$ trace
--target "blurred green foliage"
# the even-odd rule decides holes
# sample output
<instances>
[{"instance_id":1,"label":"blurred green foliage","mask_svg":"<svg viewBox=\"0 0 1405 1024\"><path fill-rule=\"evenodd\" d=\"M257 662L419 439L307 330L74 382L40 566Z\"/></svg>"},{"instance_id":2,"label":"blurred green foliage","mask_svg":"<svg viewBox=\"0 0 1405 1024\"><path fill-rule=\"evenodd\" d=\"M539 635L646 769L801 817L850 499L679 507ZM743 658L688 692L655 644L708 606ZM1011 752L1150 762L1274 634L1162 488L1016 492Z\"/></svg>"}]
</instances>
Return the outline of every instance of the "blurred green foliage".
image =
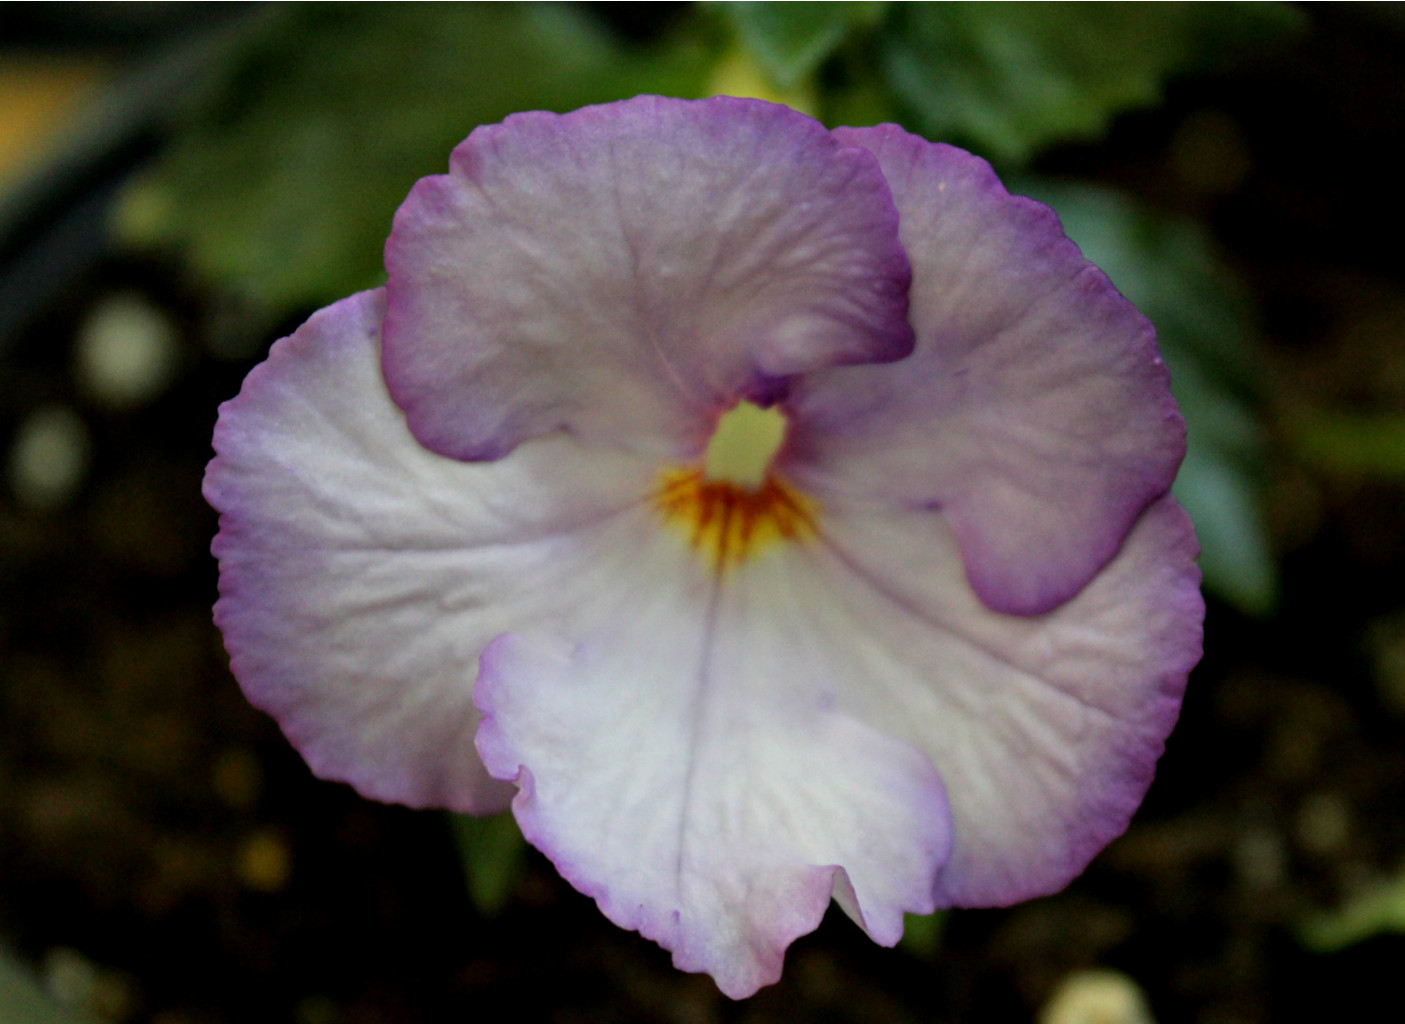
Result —
<instances>
[{"instance_id":1,"label":"blurred green foliage","mask_svg":"<svg viewBox=\"0 0 1405 1024\"><path fill-rule=\"evenodd\" d=\"M26 970L0 949L0 1022L7 1024L94 1024L95 1019L85 1012L59 1003L46 994Z\"/></svg>"},{"instance_id":2,"label":"blurred green foliage","mask_svg":"<svg viewBox=\"0 0 1405 1024\"><path fill-rule=\"evenodd\" d=\"M1309 464L1336 474L1400 481L1405 480L1405 415L1394 413L1366 414L1317 410L1299 410L1282 425L1292 441L1295 454Z\"/></svg>"},{"instance_id":3,"label":"blurred green foliage","mask_svg":"<svg viewBox=\"0 0 1405 1024\"><path fill-rule=\"evenodd\" d=\"M449 151L477 124L496 122L516 110L564 110L647 91L689 96L701 93L712 51L697 34L681 34L647 48L626 47L571 4L466 4L321 4L276 6L256 22L191 111L160 163L129 192L119 212L119 231L138 245L182 245L199 275L225 283L279 312L315 307L382 281L381 255L393 213L417 178L446 170Z\"/></svg>"},{"instance_id":4,"label":"blurred green foliage","mask_svg":"<svg viewBox=\"0 0 1405 1024\"><path fill-rule=\"evenodd\" d=\"M939 955L942 945L943 932L950 912L940 910L928 915L905 914L903 933L898 946L911 955L924 960L932 959Z\"/></svg>"},{"instance_id":5,"label":"blurred green foliage","mask_svg":"<svg viewBox=\"0 0 1405 1024\"><path fill-rule=\"evenodd\" d=\"M1366 887L1352 899L1333 911L1307 914L1297 922L1298 937L1305 947L1320 953L1332 953L1377 935L1405 933L1405 873L1396 877L1381 879Z\"/></svg>"},{"instance_id":6,"label":"blurred green foliage","mask_svg":"<svg viewBox=\"0 0 1405 1024\"><path fill-rule=\"evenodd\" d=\"M469 896L478 912L485 917L494 916L506 906L522 875L526 845L517 824L510 814L502 813L480 818L462 814L450 814L449 819L464 871Z\"/></svg>"},{"instance_id":7,"label":"blurred green foliage","mask_svg":"<svg viewBox=\"0 0 1405 1024\"><path fill-rule=\"evenodd\" d=\"M1193 222L1155 213L1108 189L1021 179L1013 187L1056 208L1068 234L1157 327L1159 345L1188 428L1188 453L1173 491L1193 518L1202 547L1201 562L1206 588L1245 611L1259 615L1270 611L1277 596L1278 574L1262 516L1263 488L1261 470L1268 453L1268 438L1258 411L1265 397L1258 393L1266 372L1256 357L1258 338L1251 298L1218 256L1204 228Z\"/></svg>"},{"instance_id":8,"label":"blurred green foliage","mask_svg":"<svg viewBox=\"0 0 1405 1024\"><path fill-rule=\"evenodd\" d=\"M741 2L716 4L716 9L733 27L742 44L776 86L783 90L792 89L817 70L856 29L873 28L880 24L889 5L885 2L861 2Z\"/></svg>"},{"instance_id":9,"label":"blurred green foliage","mask_svg":"<svg viewBox=\"0 0 1405 1024\"><path fill-rule=\"evenodd\" d=\"M1154 105L1161 99L1163 82L1174 73L1202 69L1241 53L1246 42L1262 47L1302 27L1303 15L1285 5L1264 3L917 3L897 4L880 40L884 75L911 128L927 136L966 145L1002 165L1018 164L1052 142L1096 137L1123 110Z\"/></svg>"}]
</instances>

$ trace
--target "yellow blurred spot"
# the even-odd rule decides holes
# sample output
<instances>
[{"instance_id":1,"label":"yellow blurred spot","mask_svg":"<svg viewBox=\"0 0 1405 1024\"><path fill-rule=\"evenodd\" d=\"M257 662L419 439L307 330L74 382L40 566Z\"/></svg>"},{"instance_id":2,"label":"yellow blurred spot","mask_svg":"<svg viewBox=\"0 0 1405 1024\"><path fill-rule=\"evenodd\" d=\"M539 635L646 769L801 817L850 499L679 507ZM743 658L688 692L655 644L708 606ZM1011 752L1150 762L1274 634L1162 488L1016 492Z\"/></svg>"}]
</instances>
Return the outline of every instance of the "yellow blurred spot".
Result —
<instances>
[{"instance_id":1,"label":"yellow blurred spot","mask_svg":"<svg viewBox=\"0 0 1405 1024\"><path fill-rule=\"evenodd\" d=\"M93 60L7 56L0 60L0 190L12 185L23 173L32 169L66 130L72 126L85 101L91 99L108 76L104 65Z\"/></svg>"},{"instance_id":2,"label":"yellow blurred spot","mask_svg":"<svg viewBox=\"0 0 1405 1024\"><path fill-rule=\"evenodd\" d=\"M817 93L812 83L804 82L794 88L782 90L773 85L753 58L741 46L734 46L723 56L714 69L708 87L708 94L759 99L782 104L813 117L818 109Z\"/></svg>"},{"instance_id":3,"label":"yellow blurred spot","mask_svg":"<svg viewBox=\"0 0 1405 1024\"><path fill-rule=\"evenodd\" d=\"M240 882L250 889L263 892L276 892L282 890L290 881L292 866L292 853L286 840L280 833L271 829L254 831L241 841L236 853L235 871Z\"/></svg>"}]
</instances>

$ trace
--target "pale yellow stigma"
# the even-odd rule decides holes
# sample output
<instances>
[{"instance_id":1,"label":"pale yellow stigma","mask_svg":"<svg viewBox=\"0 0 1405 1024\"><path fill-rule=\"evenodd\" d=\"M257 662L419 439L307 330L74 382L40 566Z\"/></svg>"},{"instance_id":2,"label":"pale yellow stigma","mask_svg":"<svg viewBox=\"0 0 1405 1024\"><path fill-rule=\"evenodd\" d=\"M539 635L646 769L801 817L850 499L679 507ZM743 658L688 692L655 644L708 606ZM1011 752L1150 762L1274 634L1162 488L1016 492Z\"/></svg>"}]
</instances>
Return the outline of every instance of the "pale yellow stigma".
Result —
<instances>
[{"instance_id":1,"label":"pale yellow stigma","mask_svg":"<svg viewBox=\"0 0 1405 1024\"><path fill-rule=\"evenodd\" d=\"M761 488L766 479L771 461L783 442L787 426L787 417L777 408L764 409L744 400L720 417L704 455L703 474L708 481L725 482L754 491Z\"/></svg>"},{"instance_id":2,"label":"pale yellow stigma","mask_svg":"<svg viewBox=\"0 0 1405 1024\"><path fill-rule=\"evenodd\" d=\"M663 472L654 502L667 523L682 532L693 548L720 574L778 542L806 540L815 533L816 504L770 471L771 464L784 439L788 420L779 410L764 410L744 401L721 417L706 450L702 466L692 465Z\"/></svg>"}]
</instances>

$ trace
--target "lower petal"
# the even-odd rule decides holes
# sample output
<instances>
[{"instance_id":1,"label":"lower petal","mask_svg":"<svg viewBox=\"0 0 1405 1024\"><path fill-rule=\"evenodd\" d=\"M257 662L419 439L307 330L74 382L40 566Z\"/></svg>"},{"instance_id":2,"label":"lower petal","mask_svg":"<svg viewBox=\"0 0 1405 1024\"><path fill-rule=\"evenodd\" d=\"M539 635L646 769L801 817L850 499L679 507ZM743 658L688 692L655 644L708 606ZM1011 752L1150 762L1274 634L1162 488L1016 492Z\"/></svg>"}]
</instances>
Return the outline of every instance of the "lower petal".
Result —
<instances>
[{"instance_id":1,"label":"lower petal","mask_svg":"<svg viewBox=\"0 0 1405 1024\"><path fill-rule=\"evenodd\" d=\"M1151 782L1165 739L1176 722L1187 675L1200 656L1203 613L1194 536L1188 519L1173 499L1164 498L1144 512L1116 557L1072 600L1043 616L1008 616L987 609L965 580L957 538L935 513L847 514L833 510L825 517L825 544L836 603L813 605L823 615L809 624L819 635L847 637L834 652L836 674L849 681L835 706L926 753L947 787L953 819L953 851L935 879L939 906L1002 905L1059 890L1108 842L1123 831Z\"/></svg>"},{"instance_id":2,"label":"lower petal","mask_svg":"<svg viewBox=\"0 0 1405 1024\"><path fill-rule=\"evenodd\" d=\"M740 998L779 978L784 950L793 939L817 927L832 896L879 942L892 945L901 935L903 913L932 911L931 879L948 854L950 838L945 792L928 759L910 744L868 724L838 706L836 695L844 686L830 646L792 628L807 599L787 572L784 548L718 582L690 548L645 521L629 558L602 559L591 593L609 595L553 630L531 630L499 639L486 651L475 697L484 715L477 745L491 773L523 787L514 807L525 835L613 920L663 944L681 969L710 972L726 994Z\"/></svg>"}]
</instances>

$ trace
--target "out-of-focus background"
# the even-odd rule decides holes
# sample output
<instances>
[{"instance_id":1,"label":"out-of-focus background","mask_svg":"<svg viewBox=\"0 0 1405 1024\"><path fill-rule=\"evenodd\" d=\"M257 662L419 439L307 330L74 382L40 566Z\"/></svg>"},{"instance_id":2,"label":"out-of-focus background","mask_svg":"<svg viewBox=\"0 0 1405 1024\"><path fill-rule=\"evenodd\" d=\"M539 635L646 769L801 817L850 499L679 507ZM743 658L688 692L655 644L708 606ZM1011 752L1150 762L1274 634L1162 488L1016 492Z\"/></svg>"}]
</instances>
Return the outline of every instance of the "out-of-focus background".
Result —
<instances>
[{"instance_id":1,"label":"out-of-focus background","mask_svg":"<svg viewBox=\"0 0 1405 1024\"><path fill-rule=\"evenodd\" d=\"M519 1021L1002 1021L1236 1024L1345 1018L1392 1005L1405 946L1405 293L1405 123L1405 12L1396 4L320 4L0 4L0 1022L388 1024L458 1020L508 1004ZM380 253L393 211L417 176L443 171L450 148L474 126L520 109L565 109L640 93L767 95L839 125L891 120L987 156L1013 188L1054 204L1071 234L1156 323L1190 429L1190 454L1176 490L1200 529L1209 606L1206 652L1149 798L1129 831L1063 894L1015 907L915 919L898 951L876 949L838 914L792 948L784 981L742 1004L726 1001L707 978L676 973L654 945L611 926L501 821L476 822L374 804L311 776L271 722L242 701L212 624L214 516L198 493L216 409L273 341L322 304L381 280Z\"/></svg>"}]
</instances>

